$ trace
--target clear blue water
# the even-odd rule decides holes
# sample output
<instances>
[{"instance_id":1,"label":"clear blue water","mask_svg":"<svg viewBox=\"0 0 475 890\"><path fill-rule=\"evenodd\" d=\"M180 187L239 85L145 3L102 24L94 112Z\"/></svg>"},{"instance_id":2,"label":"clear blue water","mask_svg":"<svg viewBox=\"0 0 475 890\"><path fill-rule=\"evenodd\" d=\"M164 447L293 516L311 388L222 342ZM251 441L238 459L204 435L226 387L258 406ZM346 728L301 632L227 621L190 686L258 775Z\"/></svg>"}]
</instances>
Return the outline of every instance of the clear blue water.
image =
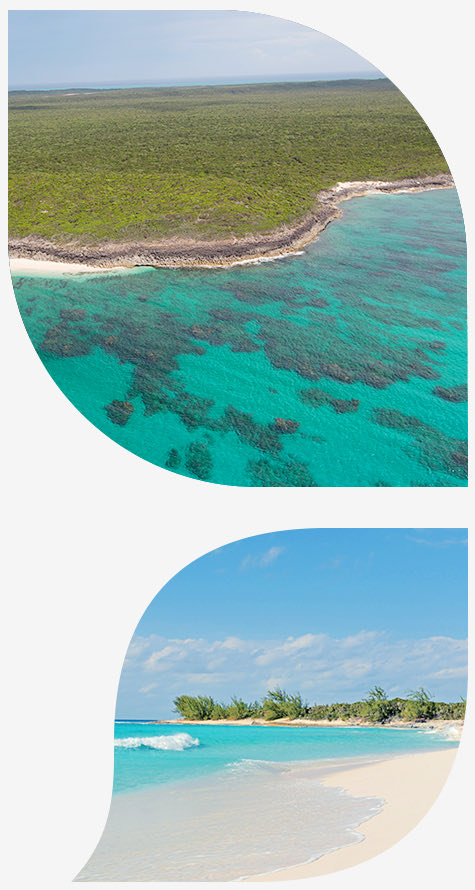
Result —
<instances>
[{"instance_id":1,"label":"clear blue water","mask_svg":"<svg viewBox=\"0 0 475 890\"><path fill-rule=\"evenodd\" d=\"M200 778L238 769L249 763L278 763L366 757L379 759L399 754L442 748L454 743L435 733L422 730L364 727L311 727L194 725L127 723L117 722L115 726L115 752L114 793L125 793L177 781Z\"/></svg>"},{"instance_id":2,"label":"clear blue water","mask_svg":"<svg viewBox=\"0 0 475 890\"><path fill-rule=\"evenodd\" d=\"M351 796L340 787L322 784L322 778L332 772L370 761L411 753L434 750L452 745L439 734L424 731L377 728L305 728L274 726L230 726L160 725L122 722L116 724L115 789L107 823L96 850L78 876L78 881L227 881L268 872L318 858L328 852L362 840L365 821L380 811L384 801L375 797Z\"/></svg>"},{"instance_id":3,"label":"clear blue water","mask_svg":"<svg viewBox=\"0 0 475 890\"><path fill-rule=\"evenodd\" d=\"M302 254L273 262L214 270L138 269L127 273L53 277L13 276L14 289L26 329L45 366L58 386L84 416L120 445L155 464L192 477L218 483L245 486L461 486L467 484L466 325L466 254L463 221L455 188L412 194L376 195L344 202L342 218L331 224Z\"/></svg>"}]
</instances>

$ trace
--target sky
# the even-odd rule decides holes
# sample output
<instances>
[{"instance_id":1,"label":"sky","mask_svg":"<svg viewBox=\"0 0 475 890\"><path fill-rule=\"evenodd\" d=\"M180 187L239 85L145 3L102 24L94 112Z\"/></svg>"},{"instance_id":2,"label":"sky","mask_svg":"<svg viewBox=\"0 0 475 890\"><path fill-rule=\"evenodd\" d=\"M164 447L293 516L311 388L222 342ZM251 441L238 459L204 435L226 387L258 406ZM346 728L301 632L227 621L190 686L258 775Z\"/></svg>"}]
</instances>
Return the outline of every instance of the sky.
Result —
<instances>
[{"instance_id":1,"label":"sky","mask_svg":"<svg viewBox=\"0 0 475 890\"><path fill-rule=\"evenodd\" d=\"M23 89L110 84L140 84L201 80L208 82L223 78L274 78L278 75L337 75L374 76L379 74L371 64L342 44L314 30L286 20L254 13L225 11L186 11L17 10L9 12L9 89Z\"/></svg>"},{"instance_id":2,"label":"sky","mask_svg":"<svg viewBox=\"0 0 475 890\"><path fill-rule=\"evenodd\" d=\"M205 555L182 570L158 593L144 614L133 637L123 667L116 712L118 718L168 718L173 716L173 699L180 694L205 694L223 702L236 695L252 701L276 686L300 693L310 704L360 700L375 683L384 687L390 696L403 696L422 685L438 700L459 700L466 692L467 646L467 532L462 529L306 529L262 535L238 541Z\"/></svg>"}]
</instances>

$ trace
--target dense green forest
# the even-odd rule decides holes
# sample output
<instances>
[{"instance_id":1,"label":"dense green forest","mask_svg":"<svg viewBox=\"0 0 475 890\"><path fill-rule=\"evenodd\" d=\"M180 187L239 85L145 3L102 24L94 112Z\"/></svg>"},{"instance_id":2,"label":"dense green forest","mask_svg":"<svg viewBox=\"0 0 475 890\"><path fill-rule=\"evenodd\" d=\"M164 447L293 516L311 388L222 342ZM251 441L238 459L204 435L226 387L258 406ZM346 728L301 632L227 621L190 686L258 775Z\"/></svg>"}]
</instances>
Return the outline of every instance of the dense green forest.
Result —
<instances>
[{"instance_id":1,"label":"dense green forest","mask_svg":"<svg viewBox=\"0 0 475 890\"><path fill-rule=\"evenodd\" d=\"M428 692L421 687L404 698L397 697L390 699L382 687L374 686L364 700L351 703L340 703L310 706L303 701L300 694L292 695L280 689L269 691L262 700L249 703L235 697L227 704L215 702L212 697L180 695L174 701L175 711L187 720L218 720L222 719L237 720L249 718L263 719L270 721L285 718L292 720L302 718L313 720L343 720L348 721L358 719L369 722L383 723L396 719L407 721L421 721L435 719L463 719L465 714L465 701L448 703L434 701Z\"/></svg>"},{"instance_id":2,"label":"dense green forest","mask_svg":"<svg viewBox=\"0 0 475 890\"><path fill-rule=\"evenodd\" d=\"M399 178L448 172L447 165L433 136L411 104L389 81L383 79L306 83L106 90L16 91L9 93L9 143L10 237L15 238L33 235L60 243L72 240L89 245L106 240L144 241L177 235L201 238L267 232L303 217L315 204L317 192L340 181Z\"/></svg>"}]
</instances>

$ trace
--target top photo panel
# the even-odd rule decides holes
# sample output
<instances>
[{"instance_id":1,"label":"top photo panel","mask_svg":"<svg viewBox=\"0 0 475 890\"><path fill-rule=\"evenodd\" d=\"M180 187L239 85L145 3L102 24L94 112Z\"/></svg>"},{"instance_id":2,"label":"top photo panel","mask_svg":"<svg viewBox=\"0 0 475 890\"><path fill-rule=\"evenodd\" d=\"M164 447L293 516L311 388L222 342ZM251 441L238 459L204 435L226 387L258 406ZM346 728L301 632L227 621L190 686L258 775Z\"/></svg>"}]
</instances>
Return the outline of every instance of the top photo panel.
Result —
<instances>
[{"instance_id":1,"label":"top photo panel","mask_svg":"<svg viewBox=\"0 0 475 890\"><path fill-rule=\"evenodd\" d=\"M385 75L351 49L313 29L271 16L228 11L84 11L14 11L9 14L9 254L14 292L28 336L54 383L85 418L118 445L159 467L197 480L233 486L467 486L466 244L462 212L450 169L433 135L411 103Z\"/></svg>"}]
</instances>

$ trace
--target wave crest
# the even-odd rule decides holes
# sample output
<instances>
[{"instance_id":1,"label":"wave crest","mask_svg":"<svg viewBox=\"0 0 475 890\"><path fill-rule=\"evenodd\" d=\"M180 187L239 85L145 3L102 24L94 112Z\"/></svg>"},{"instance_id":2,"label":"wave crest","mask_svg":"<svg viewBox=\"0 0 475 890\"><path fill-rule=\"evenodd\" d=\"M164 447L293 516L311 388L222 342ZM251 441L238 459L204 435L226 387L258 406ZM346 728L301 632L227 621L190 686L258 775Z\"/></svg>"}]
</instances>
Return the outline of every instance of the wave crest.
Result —
<instances>
[{"instance_id":1,"label":"wave crest","mask_svg":"<svg viewBox=\"0 0 475 890\"><path fill-rule=\"evenodd\" d=\"M181 751L193 747L199 746L199 739L193 737L187 733L179 733L170 735L161 735L150 737L130 737L119 739L115 739L114 744L115 747L126 748L130 749L144 747L159 750Z\"/></svg>"}]
</instances>

